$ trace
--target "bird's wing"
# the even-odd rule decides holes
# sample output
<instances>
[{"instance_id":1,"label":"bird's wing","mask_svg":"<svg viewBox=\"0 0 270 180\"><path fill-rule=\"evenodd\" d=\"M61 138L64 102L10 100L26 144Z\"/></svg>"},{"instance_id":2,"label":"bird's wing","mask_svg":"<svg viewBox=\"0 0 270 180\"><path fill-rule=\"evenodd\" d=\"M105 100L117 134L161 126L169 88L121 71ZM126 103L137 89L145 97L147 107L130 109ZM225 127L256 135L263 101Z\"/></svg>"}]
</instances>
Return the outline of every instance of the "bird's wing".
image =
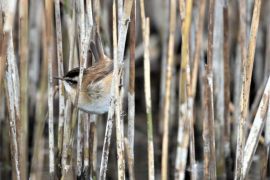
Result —
<instances>
[{"instance_id":1,"label":"bird's wing","mask_svg":"<svg viewBox=\"0 0 270 180\"><path fill-rule=\"evenodd\" d=\"M99 98L103 92L104 90L104 83L102 82L102 78L103 79L113 72L113 63L104 61L106 63L100 63L87 69L88 73L87 72L87 77L85 77L84 81L86 81L82 84L87 84L88 86L86 87L88 95L92 98Z\"/></svg>"}]
</instances>

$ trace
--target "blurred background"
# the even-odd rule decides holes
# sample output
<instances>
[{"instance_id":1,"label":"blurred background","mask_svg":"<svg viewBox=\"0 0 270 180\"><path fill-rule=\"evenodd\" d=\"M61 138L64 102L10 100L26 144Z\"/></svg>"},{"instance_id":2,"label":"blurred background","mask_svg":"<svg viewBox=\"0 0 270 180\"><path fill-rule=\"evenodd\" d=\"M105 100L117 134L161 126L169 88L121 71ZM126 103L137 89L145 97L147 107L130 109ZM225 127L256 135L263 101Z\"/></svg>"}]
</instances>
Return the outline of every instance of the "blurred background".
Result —
<instances>
[{"instance_id":1,"label":"blurred background","mask_svg":"<svg viewBox=\"0 0 270 180\"><path fill-rule=\"evenodd\" d=\"M30 179L122 179L121 174L127 179L232 179L236 176L248 179L268 179L270 175L268 160L269 156L270 128L269 84L270 66L270 0L199 0L172 0L168 1L158 0L92 0L48 0L44 1L30 0L0 0L0 161L0 179ZM68 98L60 82L52 77L62 76L72 68L80 66L90 67L94 62L89 46L95 30L99 32L106 55L114 59L113 32L114 25L118 28L118 47L124 52L122 83L122 92L120 108L120 138L117 137L117 112L110 120L107 113L103 115L96 115L76 110ZM107 169L103 164L106 159L104 152L109 152ZM105 136L107 130L112 130L110 142ZM113 2L116 6L116 18L113 18ZM239 130L244 133L238 140ZM242 118L244 125L239 127ZM249 142L250 135L255 138ZM125 167L118 167L123 162ZM251 130L257 126L258 131ZM254 123L257 117L259 123ZM100 174L106 172L106 177ZM247 143L254 142L254 146Z\"/></svg>"}]
</instances>

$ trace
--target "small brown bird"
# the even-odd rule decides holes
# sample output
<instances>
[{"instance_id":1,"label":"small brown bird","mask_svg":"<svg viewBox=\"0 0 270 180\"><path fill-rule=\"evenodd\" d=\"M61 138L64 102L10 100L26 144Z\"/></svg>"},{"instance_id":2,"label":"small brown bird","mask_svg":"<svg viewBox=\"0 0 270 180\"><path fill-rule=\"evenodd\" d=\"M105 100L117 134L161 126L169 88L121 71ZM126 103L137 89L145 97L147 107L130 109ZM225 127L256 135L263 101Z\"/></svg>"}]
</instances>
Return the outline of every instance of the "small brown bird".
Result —
<instances>
[{"instance_id":1,"label":"small brown bird","mask_svg":"<svg viewBox=\"0 0 270 180\"><path fill-rule=\"evenodd\" d=\"M93 53L94 57L97 62L98 63L88 68L84 69L83 74L81 90L79 94L78 104L78 108L84 111L91 113L98 114L102 114L108 112L110 101L110 92L112 80L113 68L113 61L105 55L103 49L100 38L96 33L95 42L91 41L90 46L91 52ZM63 80L64 86L67 93L73 104L75 101L77 85L79 80L79 74L80 68L78 67L71 70L65 74L63 78L57 78Z\"/></svg>"}]
</instances>

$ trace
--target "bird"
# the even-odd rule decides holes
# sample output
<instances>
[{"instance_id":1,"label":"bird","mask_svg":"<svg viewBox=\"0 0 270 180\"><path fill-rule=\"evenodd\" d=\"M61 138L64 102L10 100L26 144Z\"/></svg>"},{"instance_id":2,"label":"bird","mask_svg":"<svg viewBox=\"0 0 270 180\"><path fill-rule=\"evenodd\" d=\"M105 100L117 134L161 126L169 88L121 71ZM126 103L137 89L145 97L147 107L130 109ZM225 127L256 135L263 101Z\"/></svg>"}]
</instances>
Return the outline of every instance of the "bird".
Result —
<instances>
[{"instance_id":1,"label":"bird","mask_svg":"<svg viewBox=\"0 0 270 180\"><path fill-rule=\"evenodd\" d=\"M110 93L113 76L113 61L109 57L104 54L104 51L102 46L100 37L97 32L95 36L95 41L90 41L90 49L97 63L90 67L83 69L83 75L82 80L81 89L79 94L77 107L81 110L89 113L96 114L103 114L108 112L110 104L111 96L110 98ZM63 77L56 77L56 79L62 80L66 92L72 103L75 104L76 94L80 71L80 67L75 67L77 68L72 69L66 73Z\"/></svg>"}]
</instances>

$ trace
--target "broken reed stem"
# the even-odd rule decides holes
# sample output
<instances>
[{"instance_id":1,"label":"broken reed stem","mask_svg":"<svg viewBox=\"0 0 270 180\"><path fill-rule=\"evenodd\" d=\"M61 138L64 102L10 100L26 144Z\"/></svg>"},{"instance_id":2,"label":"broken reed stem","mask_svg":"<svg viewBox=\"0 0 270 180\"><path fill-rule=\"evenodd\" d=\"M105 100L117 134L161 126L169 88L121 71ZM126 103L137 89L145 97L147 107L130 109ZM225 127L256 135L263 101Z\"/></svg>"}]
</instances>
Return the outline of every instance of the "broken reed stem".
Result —
<instances>
[{"instance_id":1,"label":"broken reed stem","mask_svg":"<svg viewBox=\"0 0 270 180\"><path fill-rule=\"evenodd\" d=\"M250 87L252 74L254 58L256 44L256 40L259 22L259 19L261 7L261 0L256 0L254 6L250 35L250 39L248 47L247 56L247 60L243 62L242 63L243 72L242 77L241 99L240 100L241 116L239 121L237 137L237 145L236 160L235 179L243 179L242 174L243 176L243 160L245 141L245 124L247 116L248 105L249 99Z\"/></svg>"},{"instance_id":2,"label":"broken reed stem","mask_svg":"<svg viewBox=\"0 0 270 180\"><path fill-rule=\"evenodd\" d=\"M242 178L245 179L249 170L253 157L257 148L258 142L259 142L259 138L263 129L265 122L266 118L265 118L267 110L268 104L270 93L270 77L269 75L268 79L264 92L263 96L262 96L260 104L257 112L251 129L245 145L243 161L242 168L243 166L243 171L241 175Z\"/></svg>"},{"instance_id":3,"label":"broken reed stem","mask_svg":"<svg viewBox=\"0 0 270 180\"><path fill-rule=\"evenodd\" d=\"M145 18L145 28L143 33L144 39L144 88L146 105L147 123L147 127L148 147L148 179L150 180L154 180L155 178L154 165L154 155L153 136L153 130L152 117L151 92L150 67L149 46L150 26L150 22L149 18Z\"/></svg>"},{"instance_id":4,"label":"broken reed stem","mask_svg":"<svg viewBox=\"0 0 270 180\"><path fill-rule=\"evenodd\" d=\"M21 115L20 120L18 123L18 139L21 162L21 175L22 179L27 179L28 155L28 63L29 65L28 60L29 60L28 55L28 20L28 1L26 0L22 0L19 4L19 14L20 18L19 25L19 31L20 35L19 42L20 67L20 102L20 111Z\"/></svg>"},{"instance_id":5,"label":"broken reed stem","mask_svg":"<svg viewBox=\"0 0 270 180\"><path fill-rule=\"evenodd\" d=\"M110 95L111 97L110 106L109 108L107 121L105 133L103 148L101 160L100 170L99 179L101 180L105 180L106 178L106 174L108 162L109 152L110 147L112 130L113 124L113 118L115 110L115 85L117 78L118 73L116 70L116 68L114 68L113 73L113 77L112 82ZM113 48L114 66L115 66L117 58L117 40L116 13L116 7L115 0L113 2Z\"/></svg>"},{"instance_id":6,"label":"broken reed stem","mask_svg":"<svg viewBox=\"0 0 270 180\"><path fill-rule=\"evenodd\" d=\"M209 133L209 146L210 150L209 169L209 173L210 179L216 179L216 162L215 141L215 131L214 114L213 93L213 43L214 39L213 35L214 31L214 27L215 17L214 18L215 12L215 0L210 0L208 20L208 41L207 60L206 73L207 83L207 87L206 87L208 95L207 108L208 111L207 114Z\"/></svg>"},{"instance_id":7,"label":"broken reed stem","mask_svg":"<svg viewBox=\"0 0 270 180\"><path fill-rule=\"evenodd\" d=\"M203 36L204 23L205 15L206 4L206 0L201 0L199 4L199 17L196 29L195 42L195 49L193 61L193 66L191 80L191 87L192 95L194 98L196 94L196 90L198 75L198 69L200 60L201 52L201 47Z\"/></svg>"},{"instance_id":8,"label":"broken reed stem","mask_svg":"<svg viewBox=\"0 0 270 180\"><path fill-rule=\"evenodd\" d=\"M52 26L53 18L52 20L53 15L52 10L53 6L52 1L46 1L45 3L46 23L46 30L47 34L46 35L47 39L48 67L48 114L49 134L49 170L51 178L54 178L55 172L55 166L54 147L54 128L53 109L54 109L53 102L53 69L52 71L53 65L53 59L54 49L53 42L54 44L53 37L53 33Z\"/></svg>"},{"instance_id":9,"label":"broken reed stem","mask_svg":"<svg viewBox=\"0 0 270 180\"><path fill-rule=\"evenodd\" d=\"M136 0L134 0L134 2L131 14L130 33L129 41L130 47L130 66L129 70L130 72L129 81L128 102L128 140L130 151L128 158L129 166L129 171L130 179L134 180L135 179L134 168L134 144L135 116L135 59L136 39L136 4L137 6Z\"/></svg>"},{"instance_id":10,"label":"broken reed stem","mask_svg":"<svg viewBox=\"0 0 270 180\"><path fill-rule=\"evenodd\" d=\"M7 42L7 48L5 48L6 52L4 52L3 57L5 57L4 62L7 60L7 64L5 76L5 82L7 105L9 116L10 133L11 151L13 161L12 164L13 170L18 180L21 179L21 169L19 146L17 136L17 123L19 119L18 113L19 111L18 90L20 90L16 87L16 83L18 85L19 81L16 80L16 72L18 73L17 67L15 63L15 57L13 45L13 40L12 31L8 32L5 32L4 37L5 35L4 40L8 41ZM18 75L17 73L17 77L18 79Z\"/></svg>"},{"instance_id":11,"label":"broken reed stem","mask_svg":"<svg viewBox=\"0 0 270 180\"><path fill-rule=\"evenodd\" d=\"M161 172L161 179L163 180L167 180L168 176L168 159L169 131L170 104L172 77L172 71L174 59L174 45L176 21L176 0L171 0L170 9L170 30L169 34L168 55L168 59L166 77L165 98L164 102L163 115L163 128L162 149L162 153Z\"/></svg>"},{"instance_id":12,"label":"broken reed stem","mask_svg":"<svg viewBox=\"0 0 270 180\"><path fill-rule=\"evenodd\" d=\"M54 0L55 18L56 37L57 49L57 55L58 73L58 77L63 77L64 73L63 64L63 57L62 38L62 32L61 21L60 8L60 4L59 0ZM59 79L58 81L59 93L59 110L58 129L58 134L57 151L58 151L57 155L61 156L63 141L63 135L64 115L65 107L64 90L63 81ZM56 159L60 159L59 157Z\"/></svg>"}]
</instances>

